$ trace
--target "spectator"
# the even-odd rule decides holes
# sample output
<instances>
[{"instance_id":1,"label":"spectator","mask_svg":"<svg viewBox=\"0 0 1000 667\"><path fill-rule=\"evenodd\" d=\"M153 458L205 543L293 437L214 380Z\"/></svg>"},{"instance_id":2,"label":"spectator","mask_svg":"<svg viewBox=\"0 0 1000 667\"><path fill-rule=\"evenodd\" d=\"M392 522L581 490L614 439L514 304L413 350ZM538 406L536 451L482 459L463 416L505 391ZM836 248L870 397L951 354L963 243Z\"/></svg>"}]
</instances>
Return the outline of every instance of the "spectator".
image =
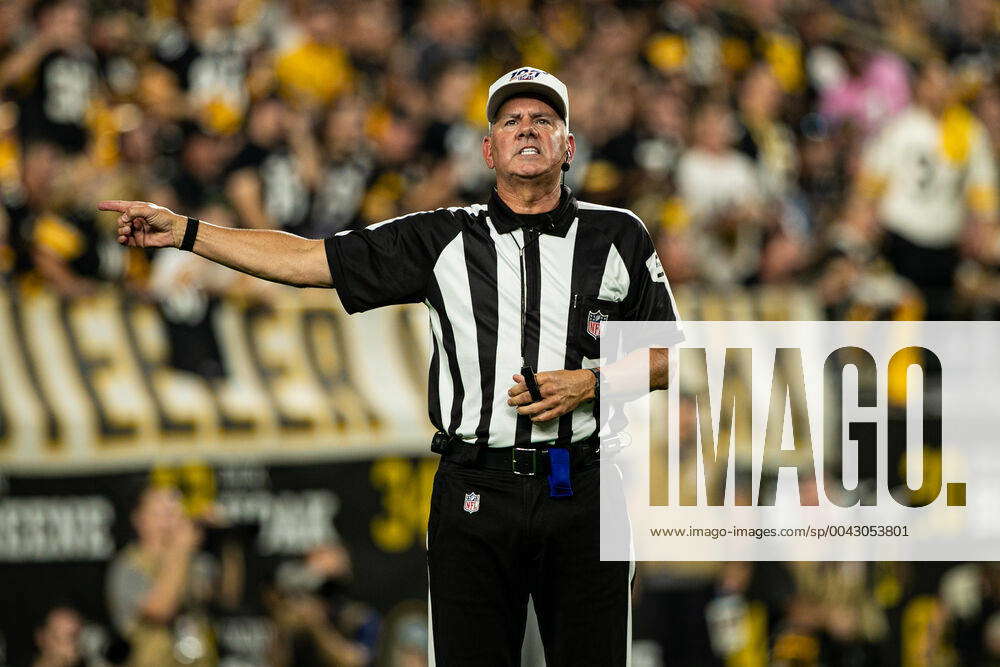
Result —
<instances>
[{"instance_id":1,"label":"spectator","mask_svg":"<svg viewBox=\"0 0 1000 667\"><path fill-rule=\"evenodd\" d=\"M55 142L67 153L78 154L86 148L89 137L86 119L98 82L97 60L87 41L89 15L87 3L80 0L43 0L34 6L36 34L0 65L0 79L4 87L11 86L17 90L20 107L20 129L24 141L45 140Z\"/></svg>"},{"instance_id":2,"label":"spectator","mask_svg":"<svg viewBox=\"0 0 1000 667\"><path fill-rule=\"evenodd\" d=\"M78 211L72 198L73 185L70 181L74 173L60 148L51 142L33 142L24 149L20 184L5 195L4 204L7 221L7 239L14 253L13 276L29 279L36 284L43 282L60 294L68 297L81 296L93 293L99 281L119 279L124 271L126 254L107 245L108 235L89 211Z\"/></svg>"},{"instance_id":3,"label":"spectator","mask_svg":"<svg viewBox=\"0 0 1000 667\"><path fill-rule=\"evenodd\" d=\"M34 638L38 651L37 656L32 663L32 667L77 667L83 664L80 646L80 638L83 627L83 620L76 610L67 606L58 606L51 609L46 615L44 621L36 630Z\"/></svg>"},{"instance_id":4,"label":"spectator","mask_svg":"<svg viewBox=\"0 0 1000 667\"><path fill-rule=\"evenodd\" d=\"M798 167L798 159L791 132L779 119L783 96L781 88L769 65L761 63L750 69L741 84L738 102L739 109L740 133L737 144L738 150L757 163L759 178L768 194L775 197L782 197L790 194Z\"/></svg>"},{"instance_id":5,"label":"spectator","mask_svg":"<svg viewBox=\"0 0 1000 667\"><path fill-rule=\"evenodd\" d=\"M403 10L395 0L367 0L338 5L338 11L346 25L340 32L340 41L349 54L352 69L362 75L367 81L364 87L370 92L373 83L385 75L394 56L407 48L407 40L401 35Z\"/></svg>"},{"instance_id":6,"label":"spectator","mask_svg":"<svg viewBox=\"0 0 1000 667\"><path fill-rule=\"evenodd\" d=\"M73 172L59 172L60 166L65 165L64 157L57 152L51 153L42 145L30 148L26 156L25 171L26 181L44 177L49 169L55 170L50 176L52 185L39 186L50 193L48 198L39 204L44 207L32 222L30 236L31 260L39 275L60 295L72 297L93 294L101 283L116 282L125 276L130 253L120 247L115 247L110 236L109 220L95 216L88 208L81 208L73 196L76 185L72 180ZM31 185L33 191L40 187Z\"/></svg>"},{"instance_id":7,"label":"spectator","mask_svg":"<svg viewBox=\"0 0 1000 667\"><path fill-rule=\"evenodd\" d=\"M211 560L199 551L204 530L185 514L179 493L174 488L150 486L143 491L132 516L137 539L122 550L113 561L107 574L107 600L111 616L117 630L132 645L128 664L137 667L168 667L172 665L215 665L215 651L206 610L212 587Z\"/></svg>"},{"instance_id":8,"label":"spectator","mask_svg":"<svg viewBox=\"0 0 1000 667\"><path fill-rule=\"evenodd\" d=\"M819 111L832 122L850 122L861 128L864 133L869 134L877 130L890 118L906 107L910 97L905 64L901 58L889 51L873 49L867 41L856 38L846 29L841 37L840 52L826 48L814 53L814 72L821 73L816 81L821 91Z\"/></svg>"},{"instance_id":9,"label":"spectator","mask_svg":"<svg viewBox=\"0 0 1000 667\"><path fill-rule=\"evenodd\" d=\"M390 617L386 619L385 627L380 644L380 660L378 664L382 667L428 667L428 622L426 604L408 600L392 610Z\"/></svg>"},{"instance_id":10,"label":"spectator","mask_svg":"<svg viewBox=\"0 0 1000 667\"><path fill-rule=\"evenodd\" d=\"M298 109L310 110L332 103L338 96L349 90L352 79L351 67L346 55L336 42L340 13L336 4L327 0L320 0L306 6L300 26L301 34L299 44L277 55L275 66L275 75L279 92L288 103Z\"/></svg>"},{"instance_id":11,"label":"spectator","mask_svg":"<svg viewBox=\"0 0 1000 667\"><path fill-rule=\"evenodd\" d=\"M124 100L134 99L139 81L139 69L134 54L142 52L145 48L142 38L141 25L138 17L127 11L109 11L96 15L92 28L91 44L97 60L99 74L102 81L107 83L109 91L115 99Z\"/></svg>"},{"instance_id":12,"label":"spectator","mask_svg":"<svg viewBox=\"0 0 1000 667\"><path fill-rule=\"evenodd\" d=\"M361 206L361 222L364 226L405 214L408 210L405 206L404 198L412 185L424 175L425 165L417 162L421 138L420 127L417 121L399 112L387 111L372 118L371 123L377 168L373 172Z\"/></svg>"},{"instance_id":13,"label":"spectator","mask_svg":"<svg viewBox=\"0 0 1000 667\"><path fill-rule=\"evenodd\" d=\"M432 117L424 132L422 151L439 160L445 159L458 164L463 191L473 193L480 191L489 181L489 171L482 165L481 152L482 128L475 122L470 122L470 104L473 100L477 82L475 69L467 63L457 62L445 68L435 81L432 98L437 102L431 112Z\"/></svg>"},{"instance_id":14,"label":"spectator","mask_svg":"<svg viewBox=\"0 0 1000 667\"><path fill-rule=\"evenodd\" d=\"M345 666L370 664L377 639L378 620L374 612L362 604L350 600L345 593L352 572L348 551L340 544L323 544L313 548L302 561L287 561L278 567L273 588L265 595L276 627L275 642L272 648L272 664L281 667L287 665L332 665Z\"/></svg>"},{"instance_id":15,"label":"spectator","mask_svg":"<svg viewBox=\"0 0 1000 667\"><path fill-rule=\"evenodd\" d=\"M284 229L293 232L301 232L308 224L312 194L319 176L319 155L312 136L308 117L290 110L279 99L268 99L257 103L250 112L247 130L248 141L227 167L226 191L242 224L254 228Z\"/></svg>"},{"instance_id":16,"label":"spectator","mask_svg":"<svg viewBox=\"0 0 1000 667\"><path fill-rule=\"evenodd\" d=\"M473 63L481 49L479 15L472 2L465 0L444 0L436 2L429 2L423 7L415 28L416 71L422 83L427 84L442 70L445 65L453 61Z\"/></svg>"},{"instance_id":17,"label":"spectator","mask_svg":"<svg viewBox=\"0 0 1000 667\"><path fill-rule=\"evenodd\" d=\"M823 233L841 213L848 182L844 157L847 133L839 132L818 114L810 114L800 121L800 135L797 146L798 166L794 188L798 193L795 198L809 220L809 227L817 233Z\"/></svg>"},{"instance_id":18,"label":"spectator","mask_svg":"<svg viewBox=\"0 0 1000 667\"><path fill-rule=\"evenodd\" d=\"M995 71L996 62L1000 54L1000 31L996 23L996 6L986 0L957 0L956 2L941 6L939 14L932 29L934 35L943 47L943 52L950 62L956 62L962 66L985 67L988 72L991 67Z\"/></svg>"},{"instance_id":19,"label":"spectator","mask_svg":"<svg viewBox=\"0 0 1000 667\"><path fill-rule=\"evenodd\" d=\"M255 34L239 30L239 3L210 0L192 0L187 10L180 15L186 23L174 22L158 36L155 51L156 60L173 75L168 85L178 87L185 97L192 120L213 132L228 134L237 130L244 116L249 99L250 52L256 45Z\"/></svg>"},{"instance_id":20,"label":"spectator","mask_svg":"<svg viewBox=\"0 0 1000 667\"><path fill-rule=\"evenodd\" d=\"M312 227L309 236L326 237L348 228L357 226L360 206L375 165L371 147L365 136L366 105L360 98L350 97L341 99L328 113L323 126L323 157L311 221Z\"/></svg>"},{"instance_id":21,"label":"spectator","mask_svg":"<svg viewBox=\"0 0 1000 667\"><path fill-rule=\"evenodd\" d=\"M748 159L732 147L735 136L734 118L727 106L717 102L708 102L697 111L694 120L694 145L681 157L677 175L678 189L691 220L691 241L698 258L699 273L710 282L722 286L739 284L750 278L758 269L760 256L762 202L757 173Z\"/></svg>"},{"instance_id":22,"label":"spectator","mask_svg":"<svg viewBox=\"0 0 1000 667\"><path fill-rule=\"evenodd\" d=\"M226 143L219 136L208 131L198 124L189 122L181 126L182 140L178 163L170 166L175 169L168 183L173 192L172 200L192 210L225 201L224 172L230 154Z\"/></svg>"},{"instance_id":23,"label":"spectator","mask_svg":"<svg viewBox=\"0 0 1000 667\"><path fill-rule=\"evenodd\" d=\"M170 367L189 372L209 380L219 380L225 377L226 373L215 330L215 316L218 311L220 295L240 293L236 282L249 286L245 293L249 296L258 296L268 293L272 288L236 272L209 262L194 254L169 249L157 254L153 261L150 279L150 293L157 301L170 345ZM234 224L232 212L221 206L211 206L194 213L199 216L227 226Z\"/></svg>"},{"instance_id":24,"label":"spectator","mask_svg":"<svg viewBox=\"0 0 1000 667\"><path fill-rule=\"evenodd\" d=\"M663 4L659 12L659 17L663 30L653 35L646 44L645 56L652 65L665 73L680 73L695 86L710 88L723 77L721 33L724 31L719 17L707 0L676 0Z\"/></svg>"},{"instance_id":25,"label":"spectator","mask_svg":"<svg viewBox=\"0 0 1000 667\"><path fill-rule=\"evenodd\" d=\"M642 112L639 118L639 135L635 156L637 164L649 178L659 182L666 180L673 174L687 141L688 108L682 96L653 84L645 92Z\"/></svg>"},{"instance_id":26,"label":"spectator","mask_svg":"<svg viewBox=\"0 0 1000 667\"><path fill-rule=\"evenodd\" d=\"M992 230L997 221L997 170L989 139L981 123L967 109L953 104L952 76L946 64L936 59L924 64L917 76L915 103L888 125L868 147L857 186L850 222L864 226L876 220L884 232L881 249L895 271L918 287L924 294L929 319L947 318L951 312L951 296L955 274L962 256L963 235L972 233L981 241L985 230ZM991 247L975 246L966 249L984 258L995 252L995 243L990 236Z\"/></svg>"}]
</instances>

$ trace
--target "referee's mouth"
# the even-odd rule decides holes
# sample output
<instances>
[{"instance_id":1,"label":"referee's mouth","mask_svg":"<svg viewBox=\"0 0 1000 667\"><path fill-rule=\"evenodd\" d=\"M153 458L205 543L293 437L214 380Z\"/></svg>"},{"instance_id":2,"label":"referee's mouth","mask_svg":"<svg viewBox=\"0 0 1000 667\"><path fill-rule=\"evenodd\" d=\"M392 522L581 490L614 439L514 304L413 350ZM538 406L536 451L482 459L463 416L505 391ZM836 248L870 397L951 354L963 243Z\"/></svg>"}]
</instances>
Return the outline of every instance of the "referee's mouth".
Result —
<instances>
[{"instance_id":1,"label":"referee's mouth","mask_svg":"<svg viewBox=\"0 0 1000 667\"><path fill-rule=\"evenodd\" d=\"M522 147L513 155L518 156L538 156L542 155L542 151L539 147L531 145Z\"/></svg>"}]
</instances>

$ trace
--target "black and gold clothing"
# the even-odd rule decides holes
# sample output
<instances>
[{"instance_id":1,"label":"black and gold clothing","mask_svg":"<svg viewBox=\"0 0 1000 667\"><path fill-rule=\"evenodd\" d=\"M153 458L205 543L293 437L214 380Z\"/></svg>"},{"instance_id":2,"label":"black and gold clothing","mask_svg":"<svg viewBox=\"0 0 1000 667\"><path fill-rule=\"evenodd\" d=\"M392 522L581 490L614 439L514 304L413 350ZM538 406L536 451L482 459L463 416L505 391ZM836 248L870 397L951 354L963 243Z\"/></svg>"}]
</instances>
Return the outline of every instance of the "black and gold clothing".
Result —
<instances>
[{"instance_id":1,"label":"black and gold clothing","mask_svg":"<svg viewBox=\"0 0 1000 667\"><path fill-rule=\"evenodd\" d=\"M39 140L55 142L66 152L77 153L85 149L89 136L87 124L87 115L98 78L96 58L88 49L74 52L55 51L43 58L32 81L20 101L19 128L24 142Z\"/></svg>"},{"instance_id":2,"label":"black and gold clothing","mask_svg":"<svg viewBox=\"0 0 1000 667\"><path fill-rule=\"evenodd\" d=\"M36 214L25 202L19 190L3 198L3 206L6 219L6 250L0 250L6 254L0 260L0 264L3 268L3 273L15 278L26 274L32 267L30 252L31 244L31 235ZM1 243L0 248L5 246Z\"/></svg>"},{"instance_id":3,"label":"black and gold clothing","mask_svg":"<svg viewBox=\"0 0 1000 667\"><path fill-rule=\"evenodd\" d=\"M259 179L261 199L266 213L276 224L278 228L295 233L301 233L308 224L312 197L308 186L301 177L297 159L284 142L272 147L264 147L251 142L240 151L230 164L227 170L230 175L249 169L255 171Z\"/></svg>"},{"instance_id":4,"label":"black and gold clothing","mask_svg":"<svg viewBox=\"0 0 1000 667\"><path fill-rule=\"evenodd\" d=\"M228 135L238 129L248 102L247 79L249 70L248 59L251 43L234 32L221 33L214 36L210 43L199 43L191 39L185 30L179 27L165 32L157 44L156 55L157 61L174 74L180 87L187 95L189 101L213 131Z\"/></svg>"},{"instance_id":5,"label":"black and gold clothing","mask_svg":"<svg viewBox=\"0 0 1000 667\"><path fill-rule=\"evenodd\" d=\"M51 213L41 213L32 220L30 237L32 245L48 250L64 261L75 274L89 279L115 281L123 277L126 266L127 250L118 245L108 229L101 228L98 219L86 213L79 212L64 216Z\"/></svg>"},{"instance_id":6,"label":"black and gold clothing","mask_svg":"<svg viewBox=\"0 0 1000 667\"><path fill-rule=\"evenodd\" d=\"M356 221L366 192L366 188L374 167L372 160L365 155L337 161L330 161L323 167L313 202L310 228L305 235L318 238L329 236L352 227Z\"/></svg>"}]
</instances>

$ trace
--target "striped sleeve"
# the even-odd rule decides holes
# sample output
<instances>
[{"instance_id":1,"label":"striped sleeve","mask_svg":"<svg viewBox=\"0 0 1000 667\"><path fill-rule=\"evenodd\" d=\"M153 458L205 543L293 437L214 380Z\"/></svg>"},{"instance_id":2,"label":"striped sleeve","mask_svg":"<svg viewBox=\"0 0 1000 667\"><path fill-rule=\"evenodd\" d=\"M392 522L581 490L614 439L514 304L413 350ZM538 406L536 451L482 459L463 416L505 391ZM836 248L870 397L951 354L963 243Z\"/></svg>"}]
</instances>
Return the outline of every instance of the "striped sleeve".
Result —
<instances>
[{"instance_id":1,"label":"striped sleeve","mask_svg":"<svg viewBox=\"0 0 1000 667\"><path fill-rule=\"evenodd\" d=\"M643 225L636 218L636 224L632 225L619 251L627 263L629 274L629 289L623 303L623 319L633 321L670 321L678 319L666 273L661 263L650 236Z\"/></svg>"},{"instance_id":2,"label":"striped sleeve","mask_svg":"<svg viewBox=\"0 0 1000 667\"><path fill-rule=\"evenodd\" d=\"M433 211L421 212L382 222L363 229L343 232L326 239L325 248L333 283L347 312L356 313L387 305L406 303L419 303L425 299L434 266L442 248L460 232L460 224L452 213L445 208Z\"/></svg>"},{"instance_id":3,"label":"striped sleeve","mask_svg":"<svg viewBox=\"0 0 1000 667\"><path fill-rule=\"evenodd\" d=\"M622 304L622 319L626 321L661 322L672 322L676 324L671 328L674 335L670 343L682 341L681 322L665 270L660 260L648 231L638 218L634 218L635 224L630 226L621 243L619 251L627 265L629 274L629 288Z\"/></svg>"}]
</instances>

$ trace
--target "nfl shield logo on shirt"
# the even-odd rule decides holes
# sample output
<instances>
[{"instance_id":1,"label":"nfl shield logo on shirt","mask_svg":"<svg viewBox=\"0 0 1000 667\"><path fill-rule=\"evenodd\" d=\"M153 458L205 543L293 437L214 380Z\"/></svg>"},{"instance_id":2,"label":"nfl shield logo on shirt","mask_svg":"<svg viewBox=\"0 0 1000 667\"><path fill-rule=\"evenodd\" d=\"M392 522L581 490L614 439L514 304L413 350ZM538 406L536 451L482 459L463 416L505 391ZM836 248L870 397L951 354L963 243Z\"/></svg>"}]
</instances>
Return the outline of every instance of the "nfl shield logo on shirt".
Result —
<instances>
[{"instance_id":1,"label":"nfl shield logo on shirt","mask_svg":"<svg viewBox=\"0 0 1000 667\"><path fill-rule=\"evenodd\" d=\"M601 333L601 324L608 319L608 315L603 313L602 311L588 311L587 327L587 331L595 340L598 339Z\"/></svg>"},{"instance_id":2,"label":"nfl shield logo on shirt","mask_svg":"<svg viewBox=\"0 0 1000 667\"><path fill-rule=\"evenodd\" d=\"M474 492L466 493L464 503L464 511L471 514L472 513L478 512L480 505L480 495Z\"/></svg>"}]
</instances>

